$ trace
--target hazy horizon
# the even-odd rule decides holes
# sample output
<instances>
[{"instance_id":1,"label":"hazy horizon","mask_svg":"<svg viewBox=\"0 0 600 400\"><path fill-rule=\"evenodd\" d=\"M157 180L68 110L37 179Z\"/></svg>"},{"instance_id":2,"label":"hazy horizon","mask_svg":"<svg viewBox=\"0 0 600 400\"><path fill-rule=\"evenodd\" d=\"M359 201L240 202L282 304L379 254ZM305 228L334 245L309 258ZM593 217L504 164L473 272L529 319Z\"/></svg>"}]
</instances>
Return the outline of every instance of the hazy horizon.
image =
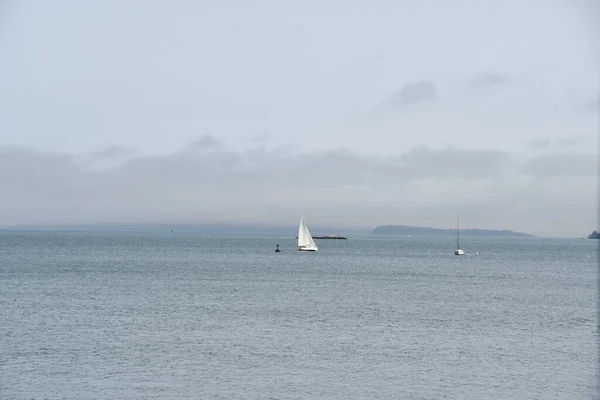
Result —
<instances>
[{"instance_id":1,"label":"hazy horizon","mask_svg":"<svg viewBox=\"0 0 600 400\"><path fill-rule=\"evenodd\" d=\"M298 223L288 223L253 223L249 224L230 222L232 223L200 223L178 222L154 222L131 223L121 222L89 224L20 224L9 226L0 226L0 231L32 231L36 230L47 231L108 231L159 231L216 233L229 232L235 233L252 232L266 233L279 232L289 232L294 235L298 228ZM407 225L401 223L393 224L385 224L374 226L354 227L317 224L308 224L312 235L330 235L355 233L370 234L377 227L392 226L410 228L440 230L454 233L457 226L429 226ZM504 231L513 233L531 235L531 232L521 232L507 228L493 229L474 226L461 227L461 231L479 231L477 230L500 232ZM587 235L575 236L579 238Z\"/></svg>"},{"instance_id":2,"label":"hazy horizon","mask_svg":"<svg viewBox=\"0 0 600 400\"><path fill-rule=\"evenodd\" d=\"M560 0L488 3L459 0L449 3L381 0L373 3L331 1L285 4L269 0L223 4L183 1L175 5L152 0L143 3L59 1L55 2L5 1L0 6L0 226L66 224L189 222L196 224L296 223L302 213L310 226L335 226L360 229L389 224L452 228L458 216L464 228L509 230L543 236L583 237L597 228L598 150L598 6L585 0L568 3Z\"/></svg>"}]
</instances>

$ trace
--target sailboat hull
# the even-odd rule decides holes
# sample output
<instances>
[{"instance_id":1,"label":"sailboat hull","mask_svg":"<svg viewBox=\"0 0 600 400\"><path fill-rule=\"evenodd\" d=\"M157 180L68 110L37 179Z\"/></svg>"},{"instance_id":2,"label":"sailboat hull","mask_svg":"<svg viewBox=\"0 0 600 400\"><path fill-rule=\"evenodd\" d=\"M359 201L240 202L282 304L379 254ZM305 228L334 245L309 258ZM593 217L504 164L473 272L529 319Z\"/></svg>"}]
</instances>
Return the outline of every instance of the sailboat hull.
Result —
<instances>
[{"instance_id":1,"label":"sailboat hull","mask_svg":"<svg viewBox=\"0 0 600 400\"><path fill-rule=\"evenodd\" d=\"M316 252L318 250L315 248L298 248L298 252L299 251Z\"/></svg>"}]
</instances>

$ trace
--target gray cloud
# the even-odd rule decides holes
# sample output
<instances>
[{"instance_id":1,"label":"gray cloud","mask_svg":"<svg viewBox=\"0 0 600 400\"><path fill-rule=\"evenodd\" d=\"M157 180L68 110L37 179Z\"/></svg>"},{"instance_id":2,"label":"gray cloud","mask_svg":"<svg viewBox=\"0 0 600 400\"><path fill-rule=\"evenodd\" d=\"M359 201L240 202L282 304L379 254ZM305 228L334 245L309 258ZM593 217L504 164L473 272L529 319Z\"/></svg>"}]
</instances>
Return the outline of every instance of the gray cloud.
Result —
<instances>
[{"instance_id":1,"label":"gray cloud","mask_svg":"<svg viewBox=\"0 0 600 400\"><path fill-rule=\"evenodd\" d=\"M138 151L134 147L113 145L109 145L104 148L90 153L91 158L97 160L107 160L117 159L134 155Z\"/></svg>"},{"instance_id":2,"label":"gray cloud","mask_svg":"<svg viewBox=\"0 0 600 400\"><path fill-rule=\"evenodd\" d=\"M577 135L573 136L556 139L556 143L559 148L566 148L573 147L586 142L589 138L585 135Z\"/></svg>"},{"instance_id":3,"label":"gray cloud","mask_svg":"<svg viewBox=\"0 0 600 400\"><path fill-rule=\"evenodd\" d=\"M255 143L264 143L268 141L271 137L271 133L265 131L260 133L254 134L250 137L250 142Z\"/></svg>"},{"instance_id":4,"label":"gray cloud","mask_svg":"<svg viewBox=\"0 0 600 400\"><path fill-rule=\"evenodd\" d=\"M391 106L406 106L417 103L430 102L438 99L437 89L433 82L426 80L422 80L420 81L407 84L399 90L391 94L390 98L384 103Z\"/></svg>"},{"instance_id":5,"label":"gray cloud","mask_svg":"<svg viewBox=\"0 0 600 400\"><path fill-rule=\"evenodd\" d=\"M214 137L214 135L206 134L191 142L188 146L188 150L212 150L218 148L220 144L219 140Z\"/></svg>"},{"instance_id":6,"label":"gray cloud","mask_svg":"<svg viewBox=\"0 0 600 400\"><path fill-rule=\"evenodd\" d=\"M597 114L600 109L600 100L596 99L591 99L583 104L583 110L587 112Z\"/></svg>"},{"instance_id":7,"label":"gray cloud","mask_svg":"<svg viewBox=\"0 0 600 400\"><path fill-rule=\"evenodd\" d=\"M554 207L564 213L564 203L577 201L578 206L568 211L577 224L595 212L595 155L561 153L525 159L500 150L440 149L420 146L399 154L387 156L368 156L340 150L306 153L294 153L279 149L254 148L240 153L219 149L208 152L179 151L173 154L131 157L118 165L98 170L81 163L75 155L51 153L16 147L0 149L0 184L4 188L0 203L0 219L6 224L27 223L162 222L239 222L243 223L294 222L300 212L309 213L318 223L345 226L371 226L383 223L403 223L438 226L458 213L473 225L548 233L535 228L543 221L527 216L542 201L550 216ZM572 189L567 192L556 191L560 187Z\"/></svg>"},{"instance_id":8,"label":"gray cloud","mask_svg":"<svg viewBox=\"0 0 600 400\"><path fill-rule=\"evenodd\" d=\"M590 140L590 137L586 135L572 135L574 136L559 137L555 138L549 137L543 137L537 138L530 140L529 145L530 148L537 151L546 150L550 148L553 148L558 151L564 151L568 149L572 149L580 147Z\"/></svg>"},{"instance_id":9,"label":"gray cloud","mask_svg":"<svg viewBox=\"0 0 600 400\"><path fill-rule=\"evenodd\" d=\"M561 104L556 105L555 109L559 111L564 111L591 116L597 116L600 109L600 92L595 96L588 96L582 100L580 95L577 100L567 100Z\"/></svg>"},{"instance_id":10,"label":"gray cloud","mask_svg":"<svg viewBox=\"0 0 600 400\"><path fill-rule=\"evenodd\" d=\"M533 149L537 150L541 150L546 148L552 143L553 139L551 138L537 138L530 140L530 147Z\"/></svg>"},{"instance_id":11,"label":"gray cloud","mask_svg":"<svg viewBox=\"0 0 600 400\"><path fill-rule=\"evenodd\" d=\"M481 72L473 76L471 82L471 86L474 88L488 87L489 86L506 84L510 81L508 76L500 72L496 71L487 71L485 72Z\"/></svg>"},{"instance_id":12,"label":"gray cloud","mask_svg":"<svg viewBox=\"0 0 600 400\"><path fill-rule=\"evenodd\" d=\"M484 179L492 176L497 177L502 176L511 164L511 154L505 151L488 149L472 150L449 148L442 151L432 149L426 146L419 146L397 157L401 162L403 175L408 178L412 177L432 179ZM397 168L396 173L400 172Z\"/></svg>"},{"instance_id":13,"label":"gray cloud","mask_svg":"<svg viewBox=\"0 0 600 400\"><path fill-rule=\"evenodd\" d=\"M596 154L564 153L556 153L552 154L546 154L535 157L529 160L524 164L523 171L539 178L572 177L588 177L592 178L598 176L598 162Z\"/></svg>"}]
</instances>

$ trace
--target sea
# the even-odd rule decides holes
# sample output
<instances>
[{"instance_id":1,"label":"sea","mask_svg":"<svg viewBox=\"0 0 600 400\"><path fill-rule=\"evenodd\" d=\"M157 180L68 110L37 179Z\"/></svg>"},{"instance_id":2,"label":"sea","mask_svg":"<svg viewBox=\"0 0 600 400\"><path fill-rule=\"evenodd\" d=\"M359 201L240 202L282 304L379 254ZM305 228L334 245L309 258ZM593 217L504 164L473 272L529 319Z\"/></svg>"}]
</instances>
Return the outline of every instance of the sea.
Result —
<instances>
[{"instance_id":1,"label":"sea","mask_svg":"<svg viewBox=\"0 0 600 400\"><path fill-rule=\"evenodd\" d=\"M577 239L460 237L465 256L454 256L454 237L349 236L348 240L315 240L320 247L317 253L297 252L295 238L217 237L173 233L65 232L0 232L0 399L478 399L598 399L598 240Z\"/></svg>"}]
</instances>

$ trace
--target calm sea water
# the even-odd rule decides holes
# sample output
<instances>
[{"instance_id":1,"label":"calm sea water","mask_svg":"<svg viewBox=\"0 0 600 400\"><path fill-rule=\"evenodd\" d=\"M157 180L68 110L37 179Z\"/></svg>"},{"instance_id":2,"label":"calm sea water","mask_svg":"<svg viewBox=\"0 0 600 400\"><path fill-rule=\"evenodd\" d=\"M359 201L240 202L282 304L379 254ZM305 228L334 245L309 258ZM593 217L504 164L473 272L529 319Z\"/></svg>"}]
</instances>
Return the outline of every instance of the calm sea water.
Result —
<instances>
[{"instance_id":1,"label":"calm sea water","mask_svg":"<svg viewBox=\"0 0 600 400\"><path fill-rule=\"evenodd\" d=\"M0 234L0 399L429 399L597 399L597 240L464 238L460 241L469 256L453 256L453 238L351 238L347 241L318 241L319 253L296 252L294 239L244 238L207 238L173 234L155 235L36 233ZM275 243L281 243L282 253L274 253Z\"/></svg>"}]
</instances>

